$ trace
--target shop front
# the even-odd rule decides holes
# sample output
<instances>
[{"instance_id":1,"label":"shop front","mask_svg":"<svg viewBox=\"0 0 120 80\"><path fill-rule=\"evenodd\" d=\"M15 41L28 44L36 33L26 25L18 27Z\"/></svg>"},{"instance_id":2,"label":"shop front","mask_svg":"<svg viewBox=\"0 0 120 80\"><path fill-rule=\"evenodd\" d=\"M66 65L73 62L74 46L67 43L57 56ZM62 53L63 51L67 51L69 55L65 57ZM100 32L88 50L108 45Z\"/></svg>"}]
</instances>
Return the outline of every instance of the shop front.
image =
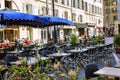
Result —
<instances>
[{"instance_id":1,"label":"shop front","mask_svg":"<svg viewBox=\"0 0 120 80\"><path fill-rule=\"evenodd\" d=\"M96 24L94 23L86 23L87 27L86 32L88 37L92 37L96 35L96 29L95 28Z\"/></svg>"},{"instance_id":2,"label":"shop front","mask_svg":"<svg viewBox=\"0 0 120 80\"><path fill-rule=\"evenodd\" d=\"M19 35L18 32L18 28L0 28L0 36L1 34L0 38L1 42L3 40L9 39L8 40L11 42L15 41L16 37L17 39Z\"/></svg>"},{"instance_id":3,"label":"shop front","mask_svg":"<svg viewBox=\"0 0 120 80\"><path fill-rule=\"evenodd\" d=\"M74 24L76 27L78 31L78 36L82 36L85 35L85 28L88 26L86 24L82 23L74 23Z\"/></svg>"}]
</instances>

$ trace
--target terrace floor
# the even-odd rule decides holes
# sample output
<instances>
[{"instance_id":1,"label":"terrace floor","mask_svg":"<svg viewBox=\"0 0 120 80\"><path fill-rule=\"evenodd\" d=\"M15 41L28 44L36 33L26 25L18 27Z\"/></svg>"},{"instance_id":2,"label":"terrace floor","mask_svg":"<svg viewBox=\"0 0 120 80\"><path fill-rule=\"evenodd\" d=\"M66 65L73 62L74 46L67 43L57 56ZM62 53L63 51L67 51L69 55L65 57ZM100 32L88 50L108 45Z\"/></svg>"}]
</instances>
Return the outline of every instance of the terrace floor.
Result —
<instances>
[{"instance_id":1,"label":"terrace floor","mask_svg":"<svg viewBox=\"0 0 120 80\"><path fill-rule=\"evenodd\" d=\"M108 60L110 60L112 63L113 68L114 67L116 63L113 55L110 56L110 57L103 59L105 60L101 59L100 60L95 62L98 66L99 68L100 69L104 67L104 62ZM85 78L85 73L83 68L82 67L79 75L79 77L80 79ZM120 54L116 54L119 56L120 58Z\"/></svg>"}]
</instances>

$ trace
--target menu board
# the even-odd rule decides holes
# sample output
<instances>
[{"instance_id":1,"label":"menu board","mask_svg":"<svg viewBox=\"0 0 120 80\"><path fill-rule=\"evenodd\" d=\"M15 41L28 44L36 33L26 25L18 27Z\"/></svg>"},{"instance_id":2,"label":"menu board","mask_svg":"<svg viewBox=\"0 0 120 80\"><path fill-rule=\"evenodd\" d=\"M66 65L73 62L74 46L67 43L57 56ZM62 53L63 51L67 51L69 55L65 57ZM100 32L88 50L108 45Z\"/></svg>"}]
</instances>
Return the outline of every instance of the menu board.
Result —
<instances>
[{"instance_id":1,"label":"menu board","mask_svg":"<svg viewBox=\"0 0 120 80\"><path fill-rule=\"evenodd\" d=\"M115 43L114 42L114 37L105 37L105 44L107 45Z\"/></svg>"}]
</instances>

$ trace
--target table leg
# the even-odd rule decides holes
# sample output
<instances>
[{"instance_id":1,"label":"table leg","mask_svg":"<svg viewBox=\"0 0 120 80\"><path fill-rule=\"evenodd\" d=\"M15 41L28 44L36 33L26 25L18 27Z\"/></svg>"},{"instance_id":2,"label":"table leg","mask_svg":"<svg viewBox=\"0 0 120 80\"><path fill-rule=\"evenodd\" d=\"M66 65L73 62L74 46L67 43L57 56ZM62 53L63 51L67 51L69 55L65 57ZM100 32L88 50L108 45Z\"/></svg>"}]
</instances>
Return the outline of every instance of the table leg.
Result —
<instances>
[{"instance_id":1,"label":"table leg","mask_svg":"<svg viewBox=\"0 0 120 80\"><path fill-rule=\"evenodd\" d=\"M115 80L120 80L120 78L116 77L115 76Z\"/></svg>"}]
</instances>

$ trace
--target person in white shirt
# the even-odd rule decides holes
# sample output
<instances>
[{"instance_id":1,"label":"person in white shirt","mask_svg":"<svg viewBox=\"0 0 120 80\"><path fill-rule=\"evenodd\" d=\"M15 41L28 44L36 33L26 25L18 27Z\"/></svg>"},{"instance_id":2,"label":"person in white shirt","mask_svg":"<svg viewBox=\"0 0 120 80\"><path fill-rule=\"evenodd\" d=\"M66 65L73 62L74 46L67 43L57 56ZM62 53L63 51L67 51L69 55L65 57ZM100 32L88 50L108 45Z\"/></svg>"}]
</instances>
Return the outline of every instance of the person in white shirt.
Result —
<instances>
[{"instance_id":1,"label":"person in white shirt","mask_svg":"<svg viewBox=\"0 0 120 80\"><path fill-rule=\"evenodd\" d=\"M6 44L10 43L9 42L8 37L5 41Z\"/></svg>"}]
</instances>

